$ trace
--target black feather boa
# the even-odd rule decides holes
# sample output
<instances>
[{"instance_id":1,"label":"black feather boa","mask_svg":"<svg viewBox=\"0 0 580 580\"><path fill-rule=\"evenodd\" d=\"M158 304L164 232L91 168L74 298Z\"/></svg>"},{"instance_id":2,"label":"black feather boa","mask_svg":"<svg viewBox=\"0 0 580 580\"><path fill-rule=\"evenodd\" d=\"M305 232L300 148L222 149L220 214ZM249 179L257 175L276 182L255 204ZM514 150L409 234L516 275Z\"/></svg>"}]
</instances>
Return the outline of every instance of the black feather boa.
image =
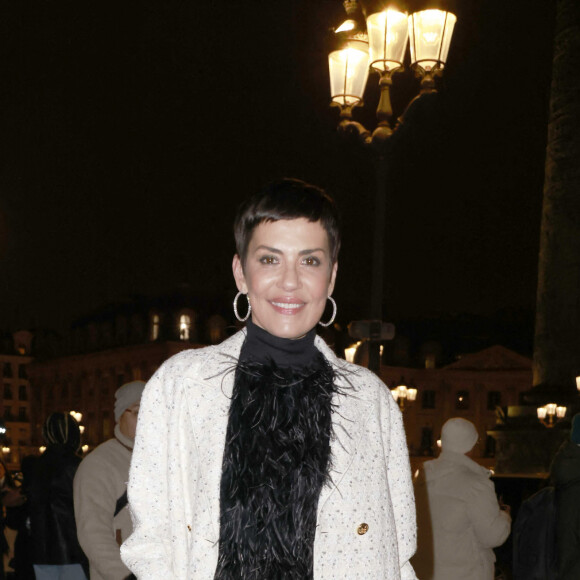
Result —
<instances>
[{"instance_id":1,"label":"black feather boa","mask_svg":"<svg viewBox=\"0 0 580 580\"><path fill-rule=\"evenodd\" d=\"M332 397L335 390L333 370L322 354L318 353L309 369L303 371L251 362L240 363L237 368L228 424L220 492L220 524L219 557L214 580L307 580L313 578L313 552L319 494L328 477L330 466L330 450Z\"/></svg>"}]
</instances>

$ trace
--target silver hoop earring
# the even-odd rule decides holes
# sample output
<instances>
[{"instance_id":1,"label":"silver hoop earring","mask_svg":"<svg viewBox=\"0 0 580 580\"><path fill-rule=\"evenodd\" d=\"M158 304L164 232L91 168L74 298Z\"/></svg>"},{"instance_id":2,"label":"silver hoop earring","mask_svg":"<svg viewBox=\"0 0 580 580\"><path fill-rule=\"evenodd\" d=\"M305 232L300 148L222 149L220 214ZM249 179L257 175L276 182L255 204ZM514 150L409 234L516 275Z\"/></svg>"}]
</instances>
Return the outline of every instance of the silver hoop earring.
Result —
<instances>
[{"instance_id":1,"label":"silver hoop earring","mask_svg":"<svg viewBox=\"0 0 580 580\"><path fill-rule=\"evenodd\" d=\"M245 294L241 292L238 292L235 297L233 304L234 314L238 321L243 322L247 321L251 313L251 305L249 299L249 297ZM248 311L245 317L243 319L238 313L237 302L239 298L241 295L245 295L248 301Z\"/></svg>"},{"instance_id":2,"label":"silver hoop earring","mask_svg":"<svg viewBox=\"0 0 580 580\"><path fill-rule=\"evenodd\" d=\"M331 318L328 322L325 323L321 321L318 322L321 326L326 327L330 326L334 321L336 316L337 310L337 306L335 300L330 296L328 296L328 300L330 300L332 304L333 308L333 312Z\"/></svg>"}]
</instances>

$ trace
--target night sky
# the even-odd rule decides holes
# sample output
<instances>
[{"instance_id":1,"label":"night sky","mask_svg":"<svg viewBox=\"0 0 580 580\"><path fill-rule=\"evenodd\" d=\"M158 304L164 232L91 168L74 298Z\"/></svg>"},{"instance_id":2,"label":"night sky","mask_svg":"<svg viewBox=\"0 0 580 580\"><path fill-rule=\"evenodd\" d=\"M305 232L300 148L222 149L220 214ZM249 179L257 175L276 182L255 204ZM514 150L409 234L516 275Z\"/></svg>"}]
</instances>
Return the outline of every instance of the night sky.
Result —
<instances>
[{"instance_id":1,"label":"night sky","mask_svg":"<svg viewBox=\"0 0 580 580\"><path fill-rule=\"evenodd\" d=\"M238 203L266 182L282 176L298 177L324 187L336 198L345 222L336 293L341 321L368 316L374 188L374 171L368 152L336 134L337 110L329 107L327 31L345 17L340 0L153 1L105 3L74 0L17 1L0 6L0 328L43 327L66 328L74 318L104 304L137 295L167 292L184 282L201 293L236 294L230 266L234 249L230 226ZM393 151L388 197L385 318L458 313L490 314L503 309L534 308L550 75L554 7L547 1L464 0L457 8L458 22L438 97L418 109ZM418 82L408 70L394 79L393 104L397 115L418 90ZM365 108L354 115L373 129L378 76L370 75Z\"/></svg>"}]
</instances>

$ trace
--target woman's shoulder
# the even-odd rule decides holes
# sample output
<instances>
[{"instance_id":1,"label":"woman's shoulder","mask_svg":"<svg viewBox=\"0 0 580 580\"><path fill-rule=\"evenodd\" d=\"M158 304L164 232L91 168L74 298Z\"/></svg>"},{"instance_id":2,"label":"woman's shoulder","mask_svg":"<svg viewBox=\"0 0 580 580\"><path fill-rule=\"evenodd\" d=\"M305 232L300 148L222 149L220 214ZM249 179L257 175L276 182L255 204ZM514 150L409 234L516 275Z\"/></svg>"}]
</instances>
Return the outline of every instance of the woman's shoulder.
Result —
<instances>
[{"instance_id":1,"label":"woman's shoulder","mask_svg":"<svg viewBox=\"0 0 580 580\"><path fill-rule=\"evenodd\" d=\"M240 331L219 344L198 348L188 349L174 355L165 361L158 370L159 375L166 377L184 377L196 375L200 370L212 367L231 366L232 363L237 363L238 356L245 336L245 331Z\"/></svg>"}]
</instances>

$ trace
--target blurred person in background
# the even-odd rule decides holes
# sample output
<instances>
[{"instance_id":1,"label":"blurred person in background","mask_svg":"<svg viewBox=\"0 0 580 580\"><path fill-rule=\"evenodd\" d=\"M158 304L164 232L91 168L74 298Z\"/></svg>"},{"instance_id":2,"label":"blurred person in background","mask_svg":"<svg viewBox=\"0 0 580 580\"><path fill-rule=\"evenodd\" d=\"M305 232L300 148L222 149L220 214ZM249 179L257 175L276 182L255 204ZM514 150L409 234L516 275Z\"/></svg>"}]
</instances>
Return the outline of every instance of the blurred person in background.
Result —
<instances>
[{"instance_id":1,"label":"blurred person in background","mask_svg":"<svg viewBox=\"0 0 580 580\"><path fill-rule=\"evenodd\" d=\"M9 554L9 546L4 531L6 526L10 528L9 515L12 510L20 509L26 503L26 498L22 495L17 483L13 478L4 461L0 457L0 495L1 499L0 518L0 561L2 564L0 567L0 580L4 580L6 576L3 564L4 555Z\"/></svg>"},{"instance_id":2,"label":"blurred person in background","mask_svg":"<svg viewBox=\"0 0 580 580\"><path fill-rule=\"evenodd\" d=\"M122 563L120 555L120 544L132 533L132 523L127 504L127 483L141 396L145 386L144 381L135 381L124 384L115 392L114 414L116 423L113 438L101 444L83 460L77 472L74 482L74 498L78 537L81 545L89 559L91 580L122 580L131 576L131 571Z\"/></svg>"},{"instance_id":3,"label":"blurred person in background","mask_svg":"<svg viewBox=\"0 0 580 580\"><path fill-rule=\"evenodd\" d=\"M425 462L415 480L415 493L417 509L418 541L417 553L411 560L420 580L493 580L495 556L493 548L502 545L510 534L511 522L509 506L500 505L496 497L494 485L490 478L491 472L468 457L480 438L474 424L462 418L451 418L442 426L441 453L437 459Z\"/></svg>"},{"instance_id":4,"label":"blurred person in background","mask_svg":"<svg viewBox=\"0 0 580 580\"><path fill-rule=\"evenodd\" d=\"M580 580L580 413L573 416L570 440L563 443L554 459L551 469L551 479L556 491L556 531L558 562L558 580Z\"/></svg>"},{"instance_id":5,"label":"blurred person in background","mask_svg":"<svg viewBox=\"0 0 580 580\"><path fill-rule=\"evenodd\" d=\"M37 457L31 455L23 458L21 464L21 487L14 486L10 493L4 496L4 504L6 508L6 527L16 531L16 536L14 542L13 556L8 566L14 570L13 576L8 576L16 580L35 580L35 576L32 561L32 554L29 503L26 498L25 491L25 485L30 480L29 470Z\"/></svg>"},{"instance_id":6,"label":"blurred person in background","mask_svg":"<svg viewBox=\"0 0 580 580\"><path fill-rule=\"evenodd\" d=\"M59 412L51 414L45 421L42 432L46 447L44 453L29 464L27 479L24 483L24 491L28 498L29 505L31 550L35 573L37 580L86 580L88 567L86 559L77 539L77 535L73 499L73 480L81 459L78 453L81 442L79 426L71 415Z\"/></svg>"}]
</instances>

